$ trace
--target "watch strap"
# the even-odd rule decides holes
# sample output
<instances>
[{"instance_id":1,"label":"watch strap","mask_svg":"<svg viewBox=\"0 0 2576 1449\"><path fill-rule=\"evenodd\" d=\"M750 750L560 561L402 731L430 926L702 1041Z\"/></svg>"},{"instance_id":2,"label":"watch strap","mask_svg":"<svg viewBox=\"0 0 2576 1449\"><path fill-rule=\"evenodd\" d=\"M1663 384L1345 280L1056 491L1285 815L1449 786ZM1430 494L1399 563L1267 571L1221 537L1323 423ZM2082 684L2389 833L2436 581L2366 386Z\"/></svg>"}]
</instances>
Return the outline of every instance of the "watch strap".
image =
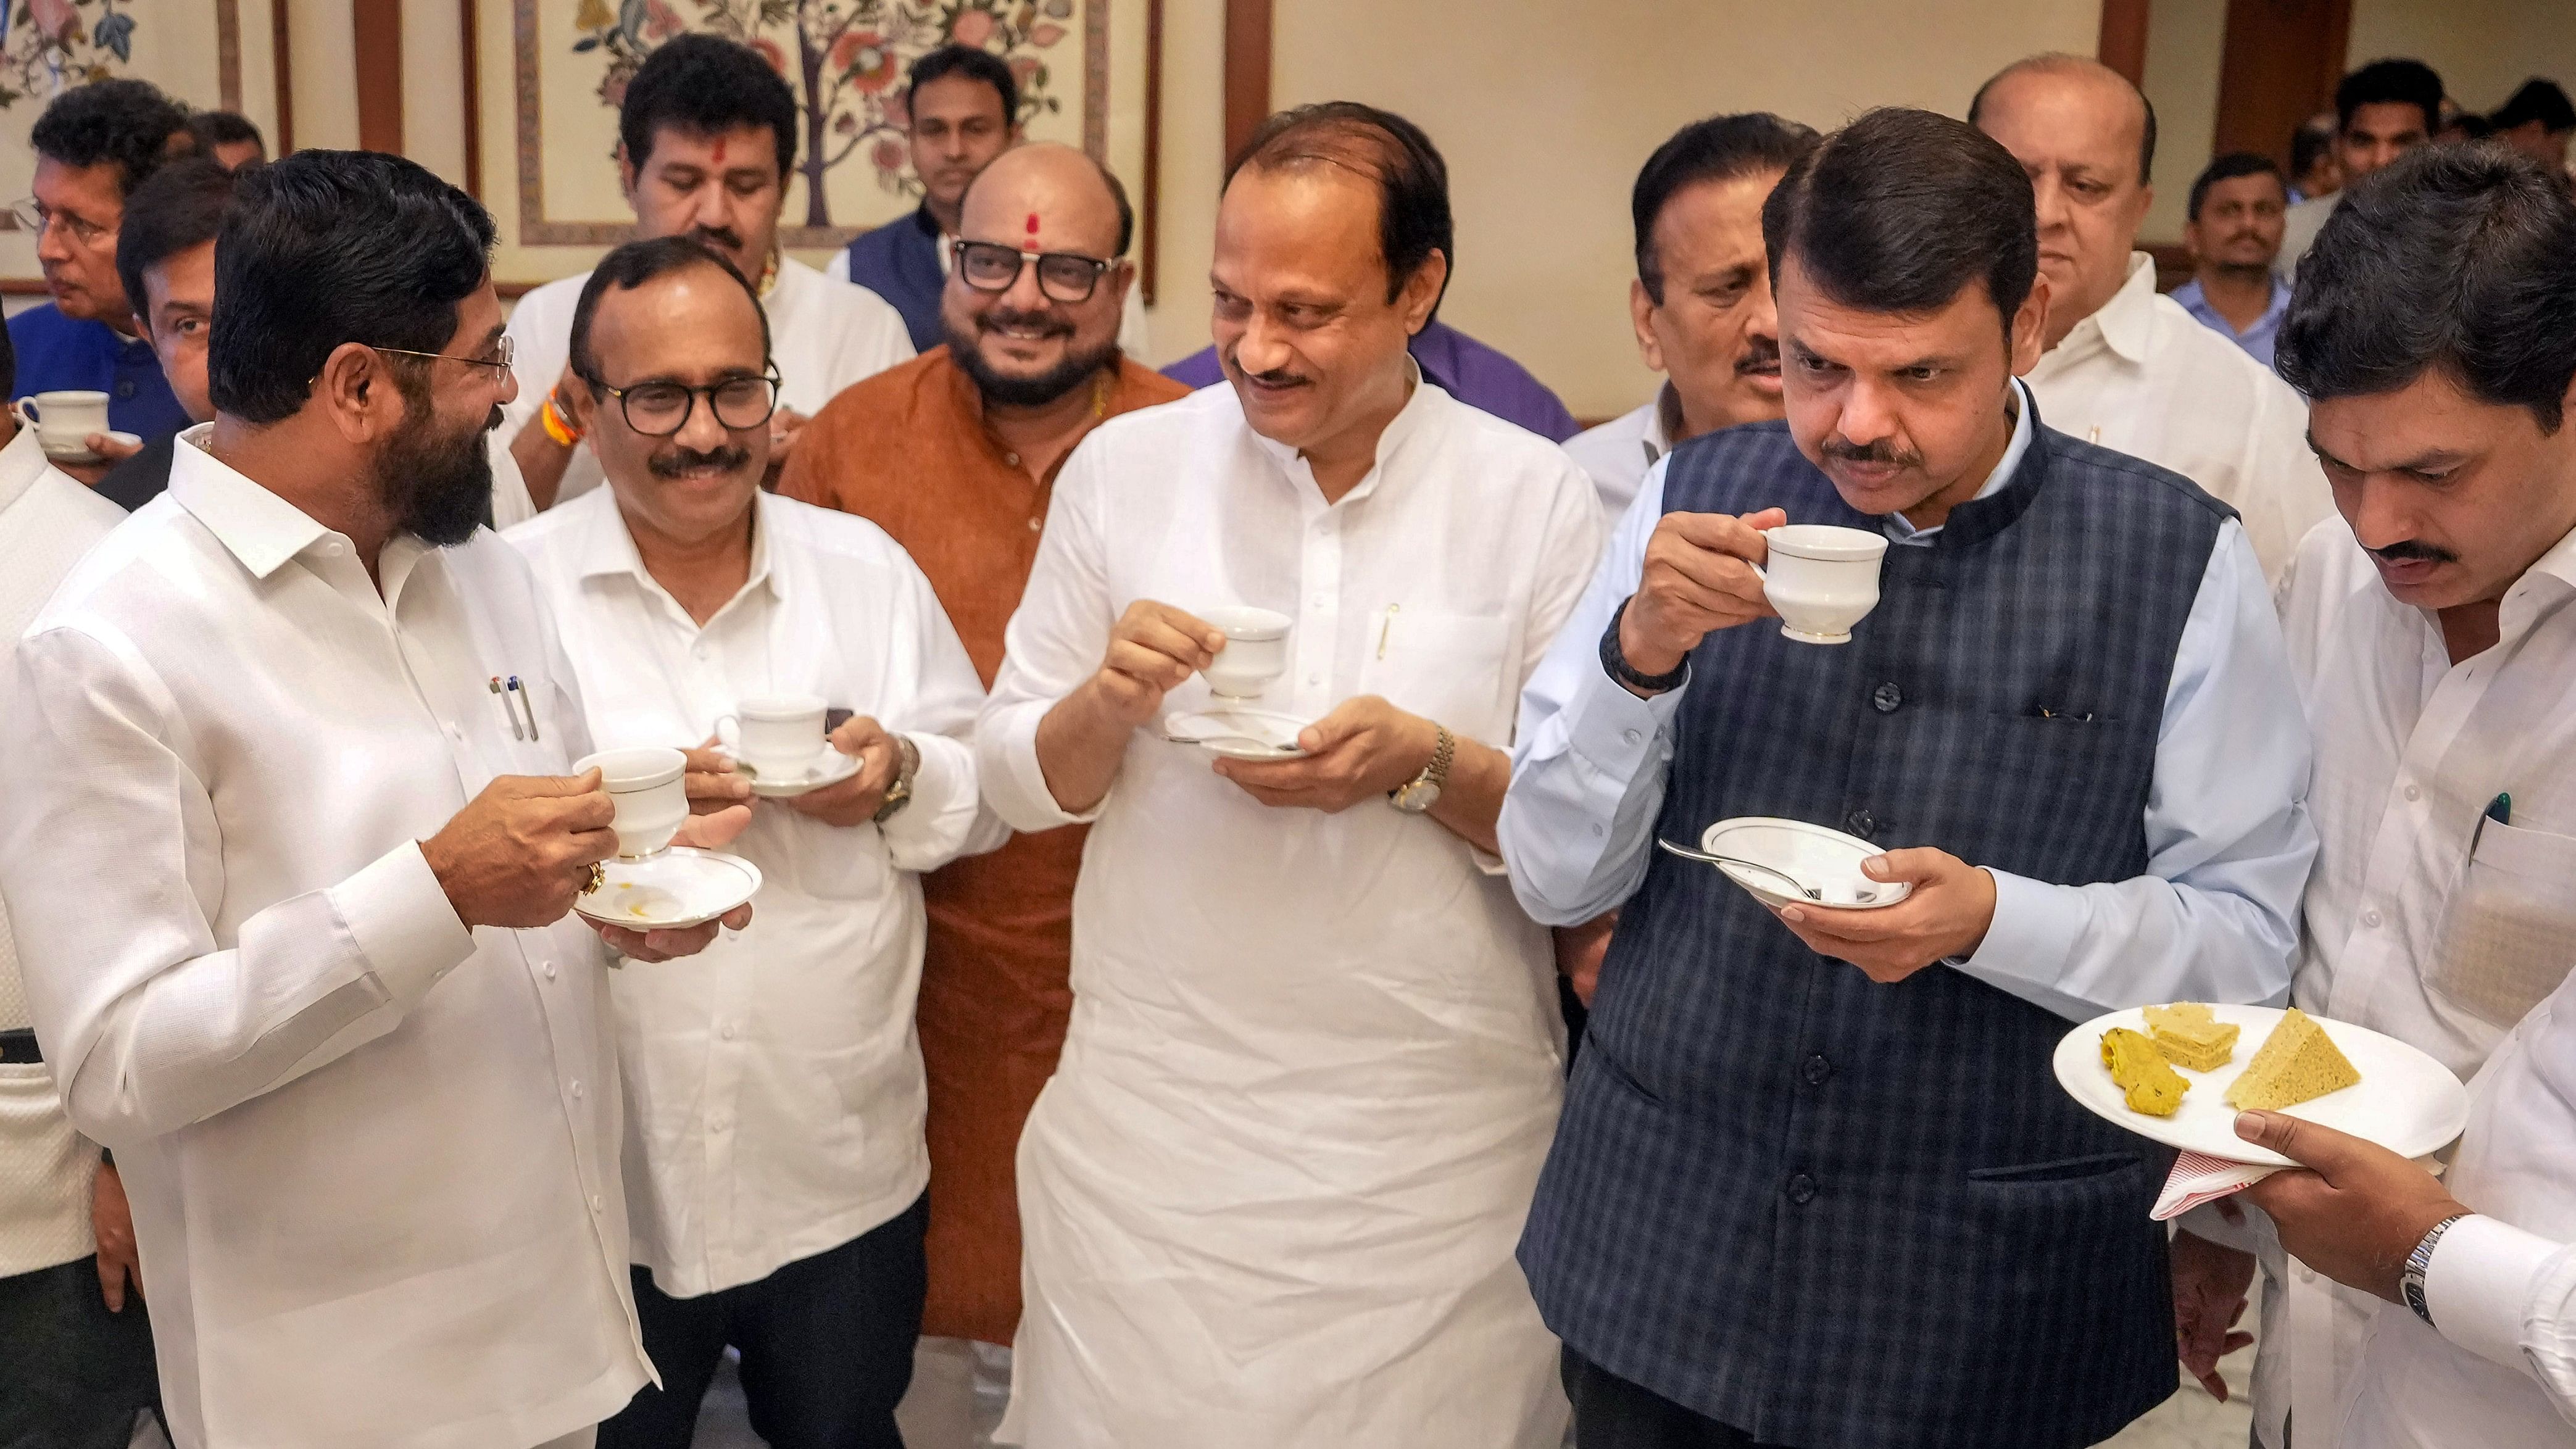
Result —
<instances>
[{"instance_id":1,"label":"watch strap","mask_svg":"<svg viewBox=\"0 0 2576 1449\"><path fill-rule=\"evenodd\" d=\"M2400 1286L2401 1296L2407 1307L2429 1327L2437 1327L2430 1311L2426 1291L2426 1283L2430 1263L2436 1247L2448 1229L2467 1214L2457 1214L2434 1225L2417 1244L2401 1271Z\"/></svg>"},{"instance_id":2,"label":"watch strap","mask_svg":"<svg viewBox=\"0 0 2576 1449\"><path fill-rule=\"evenodd\" d=\"M1652 694L1667 693L1688 681L1689 661L1687 654L1675 669L1663 675L1645 675L1631 666L1620 649L1619 640L1621 625L1626 607L1633 599L1633 595L1618 606L1600 642L1600 659L1605 670L1613 679L1634 690Z\"/></svg>"},{"instance_id":3,"label":"watch strap","mask_svg":"<svg viewBox=\"0 0 2576 1449\"><path fill-rule=\"evenodd\" d=\"M918 746L905 735L893 734L899 757L897 777L889 788L881 805L871 818L872 823L883 825L911 803L913 783L919 770L920 755Z\"/></svg>"}]
</instances>

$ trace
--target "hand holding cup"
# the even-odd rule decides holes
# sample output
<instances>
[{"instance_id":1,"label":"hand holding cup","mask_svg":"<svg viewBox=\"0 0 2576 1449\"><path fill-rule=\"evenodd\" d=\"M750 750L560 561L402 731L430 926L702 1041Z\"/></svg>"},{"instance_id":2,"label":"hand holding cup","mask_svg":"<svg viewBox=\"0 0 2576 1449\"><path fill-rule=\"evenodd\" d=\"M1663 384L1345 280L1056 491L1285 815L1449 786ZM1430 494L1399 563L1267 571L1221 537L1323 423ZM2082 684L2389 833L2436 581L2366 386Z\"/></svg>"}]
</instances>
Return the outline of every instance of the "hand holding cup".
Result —
<instances>
[{"instance_id":1,"label":"hand holding cup","mask_svg":"<svg viewBox=\"0 0 2576 1449\"><path fill-rule=\"evenodd\" d=\"M1742 516L1677 512L1665 514L1650 537L1640 582L1621 616L1619 646L1628 666L1645 675L1672 673L1707 634L1774 615L1758 566L1769 558L1764 529L1785 525L1786 511L1773 508Z\"/></svg>"},{"instance_id":2,"label":"hand holding cup","mask_svg":"<svg viewBox=\"0 0 2576 1449\"><path fill-rule=\"evenodd\" d=\"M590 867L616 852L615 810L597 769L569 777L496 777L435 835L421 843L421 852L463 924L518 928L543 927L563 918L590 877Z\"/></svg>"},{"instance_id":3,"label":"hand holding cup","mask_svg":"<svg viewBox=\"0 0 2576 1449\"><path fill-rule=\"evenodd\" d=\"M1212 663L1228 642L1222 629L1177 608L1151 600L1139 600L1131 604L1113 627L1104 660L1088 686L1109 715L1129 728L1149 721L1160 707L1166 694Z\"/></svg>"}]
</instances>

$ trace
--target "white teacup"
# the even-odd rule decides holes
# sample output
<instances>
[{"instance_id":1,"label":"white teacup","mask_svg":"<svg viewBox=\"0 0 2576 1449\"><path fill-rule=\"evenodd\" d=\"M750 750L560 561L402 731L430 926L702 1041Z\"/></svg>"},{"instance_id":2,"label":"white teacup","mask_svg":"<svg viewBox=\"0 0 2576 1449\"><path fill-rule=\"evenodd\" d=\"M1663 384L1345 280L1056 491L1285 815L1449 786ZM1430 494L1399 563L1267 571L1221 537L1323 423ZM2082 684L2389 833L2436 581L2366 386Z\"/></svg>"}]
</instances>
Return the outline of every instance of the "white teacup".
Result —
<instances>
[{"instance_id":1,"label":"white teacup","mask_svg":"<svg viewBox=\"0 0 2576 1449\"><path fill-rule=\"evenodd\" d=\"M1270 683L1286 672L1292 620L1286 615L1250 606L1228 605L1200 611L1200 617L1226 635L1227 643L1203 672L1213 694L1227 699L1250 699L1260 696Z\"/></svg>"},{"instance_id":2,"label":"white teacup","mask_svg":"<svg viewBox=\"0 0 2576 1449\"><path fill-rule=\"evenodd\" d=\"M108 433L108 393L94 390L64 390L43 392L17 399L11 408L20 421L36 429L42 449L50 454L82 454L90 451L87 440L91 435Z\"/></svg>"},{"instance_id":3,"label":"white teacup","mask_svg":"<svg viewBox=\"0 0 2576 1449\"><path fill-rule=\"evenodd\" d=\"M1873 610L1880 599L1879 574L1889 543L1883 534L1829 525L1790 525L1764 530L1769 556L1768 569L1755 569L1764 582L1765 595L1783 621L1782 633L1790 639L1813 644L1838 645L1851 641L1850 629Z\"/></svg>"},{"instance_id":4,"label":"white teacup","mask_svg":"<svg viewBox=\"0 0 2576 1449\"><path fill-rule=\"evenodd\" d=\"M756 773L774 780L800 778L813 769L825 744L826 700L814 695L781 694L740 699L734 712L719 718L715 725L719 739Z\"/></svg>"},{"instance_id":5,"label":"white teacup","mask_svg":"<svg viewBox=\"0 0 2576 1449\"><path fill-rule=\"evenodd\" d=\"M689 815L684 774L686 757L678 749L648 746L600 751L584 757L572 766L576 775L597 766L616 811L613 824L620 859L637 860L661 854Z\"/></svg>"}]
</instances>

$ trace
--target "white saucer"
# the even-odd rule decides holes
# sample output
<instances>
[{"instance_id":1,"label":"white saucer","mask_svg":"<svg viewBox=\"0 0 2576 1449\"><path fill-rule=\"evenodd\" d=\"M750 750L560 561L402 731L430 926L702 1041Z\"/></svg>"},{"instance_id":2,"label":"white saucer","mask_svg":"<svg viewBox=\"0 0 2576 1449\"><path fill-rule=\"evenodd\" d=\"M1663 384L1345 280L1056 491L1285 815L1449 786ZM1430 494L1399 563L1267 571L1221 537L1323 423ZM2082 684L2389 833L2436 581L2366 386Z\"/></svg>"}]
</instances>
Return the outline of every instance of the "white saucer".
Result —
<instances>
[{"instance_id":1,"label":"white saucer","mask_svg":"<svg viewBox=\"0 0 2576 1449\"><path fill-rule=\"evenodd\" d=\"M2160 1143L2230 1162L2277 1167L2296 1165L2283 1156L2238 1137L2233 1126L2237 1111L2223 1097L2284 1015L2280 1008L2212 1003L2209 1010L2217 1020L2241 1028L2232 1061L2207 1073L2175 1065L2191 1086L2174 1115L2163 1118L2131 1110L2101 1059L2100 1038L2111 1027L2146 1032L2141 1008L2112 1012L2076 1027L2062 1039L2051 1059L2055 1076L2079 1104L2116 1125ZM2411 1159L2424 1157L2448 1145L2466 1127L2468 1092L2453 1072L2419 1049L2378 1032L2318 1016L2314 1019L2362 1077L2360 1082L2282 1110L2286 1114L2364 1138Z\"/></svg>"},{"instance_id":2,"label":"white saucer","mask_svg":"<svg viewBox=\"0 0 2576 1449\"><path fill-rule=\"evenodd\" d=\"M1774 910L1791 905L1816 905L1841 909L1877 909L1894 905L1910 896L1911 883L1873 881L1859 870L1862 860L1884 853L1881 848L1861 838L1805 822L1775 817L1738 817L1714 823L1701 835L1700 848L1708 854L1730 856L1773 867L1822 892L1822 900L1811 900L1790 892L1786 882L1763 871L1721 861L1715 868Z\"/></svg>"},{"instance_id":3,"label":"white saucer","mask_svg":"<svg viewBox=\"0 0 2576 1449\"><path fill-rule=\"evenodd\" d=\"M60 449L43 443L40 438L39 446L49 460L84 465L107 461L104 455L95 452L84 445ZM110 430L103 435L125 445L139 448L144 443L140 436L129 432Z\"/></svg>"},{"instance_id":4,"label":"white saucer","mask_svg":"<svg viewBox=\"0 0 2576 1449\"><path fill-rule=\"evenodd\" d=\"M862 763L859 757L845 754L827 744L817 755L815 765L800 776L764 778L754 766L728 750L723 752L750 781L755 795L764 798L783 798L797 796L850 778L859 772Z\"/></svg>"},{"instance_id":5,"label":"white saucer","mask_svg":"<svg viewBox=\"0 0 2576 1449\"><path fill-rule=\"evenodd\" d=\"M1238 760L1269 761L1304 757L1305 751L1296 744L1298 734L1313 722L1286 714L1242 707L1219 706L1203 710L1174 712L1162 721L1163 737L1170 742L1196 745L1212 754Z\"/></svg>"},{"instance_id":6,"label":"white saucer","mask_svg":"<svg viewBox=\"0 0 2576 1449\"><path fill-rule=\"evenodd\" d=\"M574 909L588 919L633 930L678 929L704 924L751 900L763 882L759 868L738 856L686 847L673 847L645 860L612 859L603 863L605 880L599 890L576 898Z\"/></svg>"}]
</instances>

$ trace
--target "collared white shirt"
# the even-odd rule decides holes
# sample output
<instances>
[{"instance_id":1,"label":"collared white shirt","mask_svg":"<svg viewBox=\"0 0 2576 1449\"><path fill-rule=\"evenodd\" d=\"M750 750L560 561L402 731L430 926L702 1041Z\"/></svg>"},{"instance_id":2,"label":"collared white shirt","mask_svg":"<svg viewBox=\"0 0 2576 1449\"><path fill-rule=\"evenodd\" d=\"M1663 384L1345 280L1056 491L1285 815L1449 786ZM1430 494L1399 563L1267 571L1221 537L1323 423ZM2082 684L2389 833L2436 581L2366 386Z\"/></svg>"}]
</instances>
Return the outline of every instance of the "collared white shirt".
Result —
<instances>
[{"instance_id":1,"label":"collared white shirt","mask_svg":"<svg viewBox=\"0 0 2576 1449\"><path fill-rule=\"evenodd\" d=\"M1141 281L1131 281L1122 306L1118 343L1123 354L1142 360L1149 356L1150 334ZM849 283L849 249L843 247L835 250L823 273L828 279ZM943 276L952 274L955 260L949 246L955 238L942 234L934 240L933 249ZM887 225L909 224L909 218L899 218Z\"/></svg>"},{"instance_id":2,"label":"collared white shirt","mask_svg":"<svg viewBox=\"0 0 2576 1449\"><path fill-rule=\"evenodd\" d=\"M2392 1035L2430 1053L2464 1079L2477 1078L2509 1031L2564 978L2576 956L2576 603L2576 538L2561 541L2508 591L2499 609L2500 643L2460 664L2450 662L2436 616L2396 601L2340 518L2321 524L2305 539L2283 589L2283 616L2292 662L2319 747L2310 801L2322 845L2306 895L2293 999L2305 1009ZM2281 1416L2295 1406L2298 1425L2328 1422L2347 1391L2377 1299L2337 1286L2259 1243L2282 1291L2267 1293L2256 1379L2257 1423L2276 1447ZM2509 796L2507 824L2486 817L2499 796ZM2570 1149L2559 1182L2576 1181L2576 1149Z\"/></svg>"},{"instance_id":3,"label":"collared white shirt","mask_svg":"<svg viewBox=\"0 0 2576 1449\"><path fill-rule=\"evenodd\" d=\"M832 827L768 800L754 802L754 823L727 848L757 864L765 879L751 926L680 962L628 964L612 976L627 1099L625 1172L635 1261L650 1268L660 1292L686 1298L762 1279L783 1265L841 1245L902 1213L927 1185L924 1075L912 1024L925 932L918 873L1005 839L1008 830L979 807L969 733L983 697L979 679L925 578L894 541L866 520L764 493L758 496L751 569L743 588L701 627L646 571L610 488L599 488L510 531L543 587L578 675L592 733L601 747L698 745L745 696L810 693L908 736L921 752L911 803L883 826Z\"/></svg>"},{"instance_id":4,"label":"collared white shirt","mask_svg":"<svg viewBox=\"0 0 2576 1449\"><path fill-rule=\"evenodd\" d=\"M1668 380L1648 403L1566 440L1561 446L1592 479L1602 504L1605 532L1614 531L1636 495L1647 471L1671 449L1666 411L1677 411L1679 405Z\"/></svg>"},{"instance_id":5,"label":"collared white shirt","mask_svg":"<svg viewBox=\"0 0 2576 1449\"><path fill-rule=\"evenodd\" d=\"M2316 847L2302 799L2309 768L2309 745L2258 566L2240 528L2223 524L2176 649L2143 827L2150 854L2147 873L2127 881L2058 886L1991 869L1997 891L1992 924L1975 954L1950 966L2074 1021L2142 1003L2176 1000L2267 1001L2286 988L2298 896ZM1539 920L1574 925L1618 906L1643 883L1677 738L1674 722L1687 691L1726 683L1695 680L1646 700L1611 679L1599 661L1599 643L1619 605L1639 587L1646 547L1662 514L1666 463L1657 464L1610 544L1597 575L1524 694L1512 785L1498 830L1519 898ZM2032 442L2031 410L2025 407L1981 497L2005 486ZM1895 546L1927 545L1940 533L1889 514L1882 523Z\"/></svg>"},{"instance_id":6,"label":"collared white shirt","mask_svg":"<svg viewBox=\"0 0 2576 1449\"><path fill-rule=\"evenodd\" d=\"M76 1261L94 1250L89 1208L98 1152L73 1129L44 1063L0 1064L0 1278ZM122 510L53 467L41 450L34 428L22 426L0 453L0 643L13 643L74 563L124 518ZM0 901L0 1030L30 1026L6 903ZM0 718L5 718L15 691L15 671L0 668Z\"/></svg>"},{"instance_id":7,"label":"collared white shirt","mask_svg":"<svg viewBox=\"0 0 2576 1449\"><path fill-rule=\"evenodd\" d=\"M1213 1423L1241 1444L1555 1446L1565 1421L1554 1350L1512 1256L1561 1099L1559 1028L1548 939L1467 843L1431 820L1367 800L1339 813L1264 806L1149 724L1136 730L1093 825L1073 908L1073 1014L1062 1063L1037 1103L1019 1149L1025 1299L1010 1420L1028 1448L1204 1449ZM1597 548L1598 498L1562 451L1419 380L1358 486L1328 505L1303 458L1250 430L1231 386L1103 422L1068 458L977 742L992 806L1023 830L1067 823L1036 763L1038 721L1099 668L1115 621L1138 598L1189 608L1244 602L1291 616L1290 667L1259 704L1310 719L1368 693L1499 749L1510 746L1517 691L1580 592ZM1167 696L1166 710L1207 708L1207 685L1195 677Z\"/></svg>"},{"instance_id":8,"label":"collared white shirt","mask_svg":"<svg viewBox=\"0 0 2576 1449\"><path fill-rule=\"evenodd\" d=\"M2113 297L2045 354L2025 378L2049 427L2178 472L2237 510L2267 578L2277 580L2307 529L2333 513L2332 496L2321 466L2305 440L2306 410L2299 396L2274 374L2156 290L2152 258L2134 252L2127 281Z\"/></svg>"},{"instance_id":9,"label":"collared white shirt","mask_svg":"<svg viewBox=\"0 0 2576 1449\"><path fill-rule=\"evenodd\" d=\"M36 1024L74 1124L113 1148L132 1204L170 1427L178 1447L520 1449L597 1422L622 1407L650 1373L629 1302L615 1054L600 944L578 917L532 931L463 926L419 847L497 776L561 776L589 746L574 685L525 562L488 532L449 550L397 536L380 553L381 594L348 540L199 449L204 428L180 435L169 487L82 560L19 644L0 766L0 867ZM540 738L516 739L487 680L521 680Z\"/></svg>"},{"instance_id":10,"label":"collared white shirt","mask_svg":"<svg viewBox=\"0 0 2576 1449\"><path fill-rule=\"evenodd\" d=\"M843 388L916 355L900 313L871 290L823 274L790 257L781 256L772 288L762 300L771 328L771 355L781 378L779 405L811 418ZM588 272L531 289L512 309L505 331L513 341L517 397L503 409L503 424L490 435L493 452L504 453L562 377L568 360L573 319ZM495 522L504 530L536 513L515 464L505 468L496 456ZM557 505L599 486L603 476L595 454L585 445L575 445L555 496Z\"/></svg>"}]
</instances>

